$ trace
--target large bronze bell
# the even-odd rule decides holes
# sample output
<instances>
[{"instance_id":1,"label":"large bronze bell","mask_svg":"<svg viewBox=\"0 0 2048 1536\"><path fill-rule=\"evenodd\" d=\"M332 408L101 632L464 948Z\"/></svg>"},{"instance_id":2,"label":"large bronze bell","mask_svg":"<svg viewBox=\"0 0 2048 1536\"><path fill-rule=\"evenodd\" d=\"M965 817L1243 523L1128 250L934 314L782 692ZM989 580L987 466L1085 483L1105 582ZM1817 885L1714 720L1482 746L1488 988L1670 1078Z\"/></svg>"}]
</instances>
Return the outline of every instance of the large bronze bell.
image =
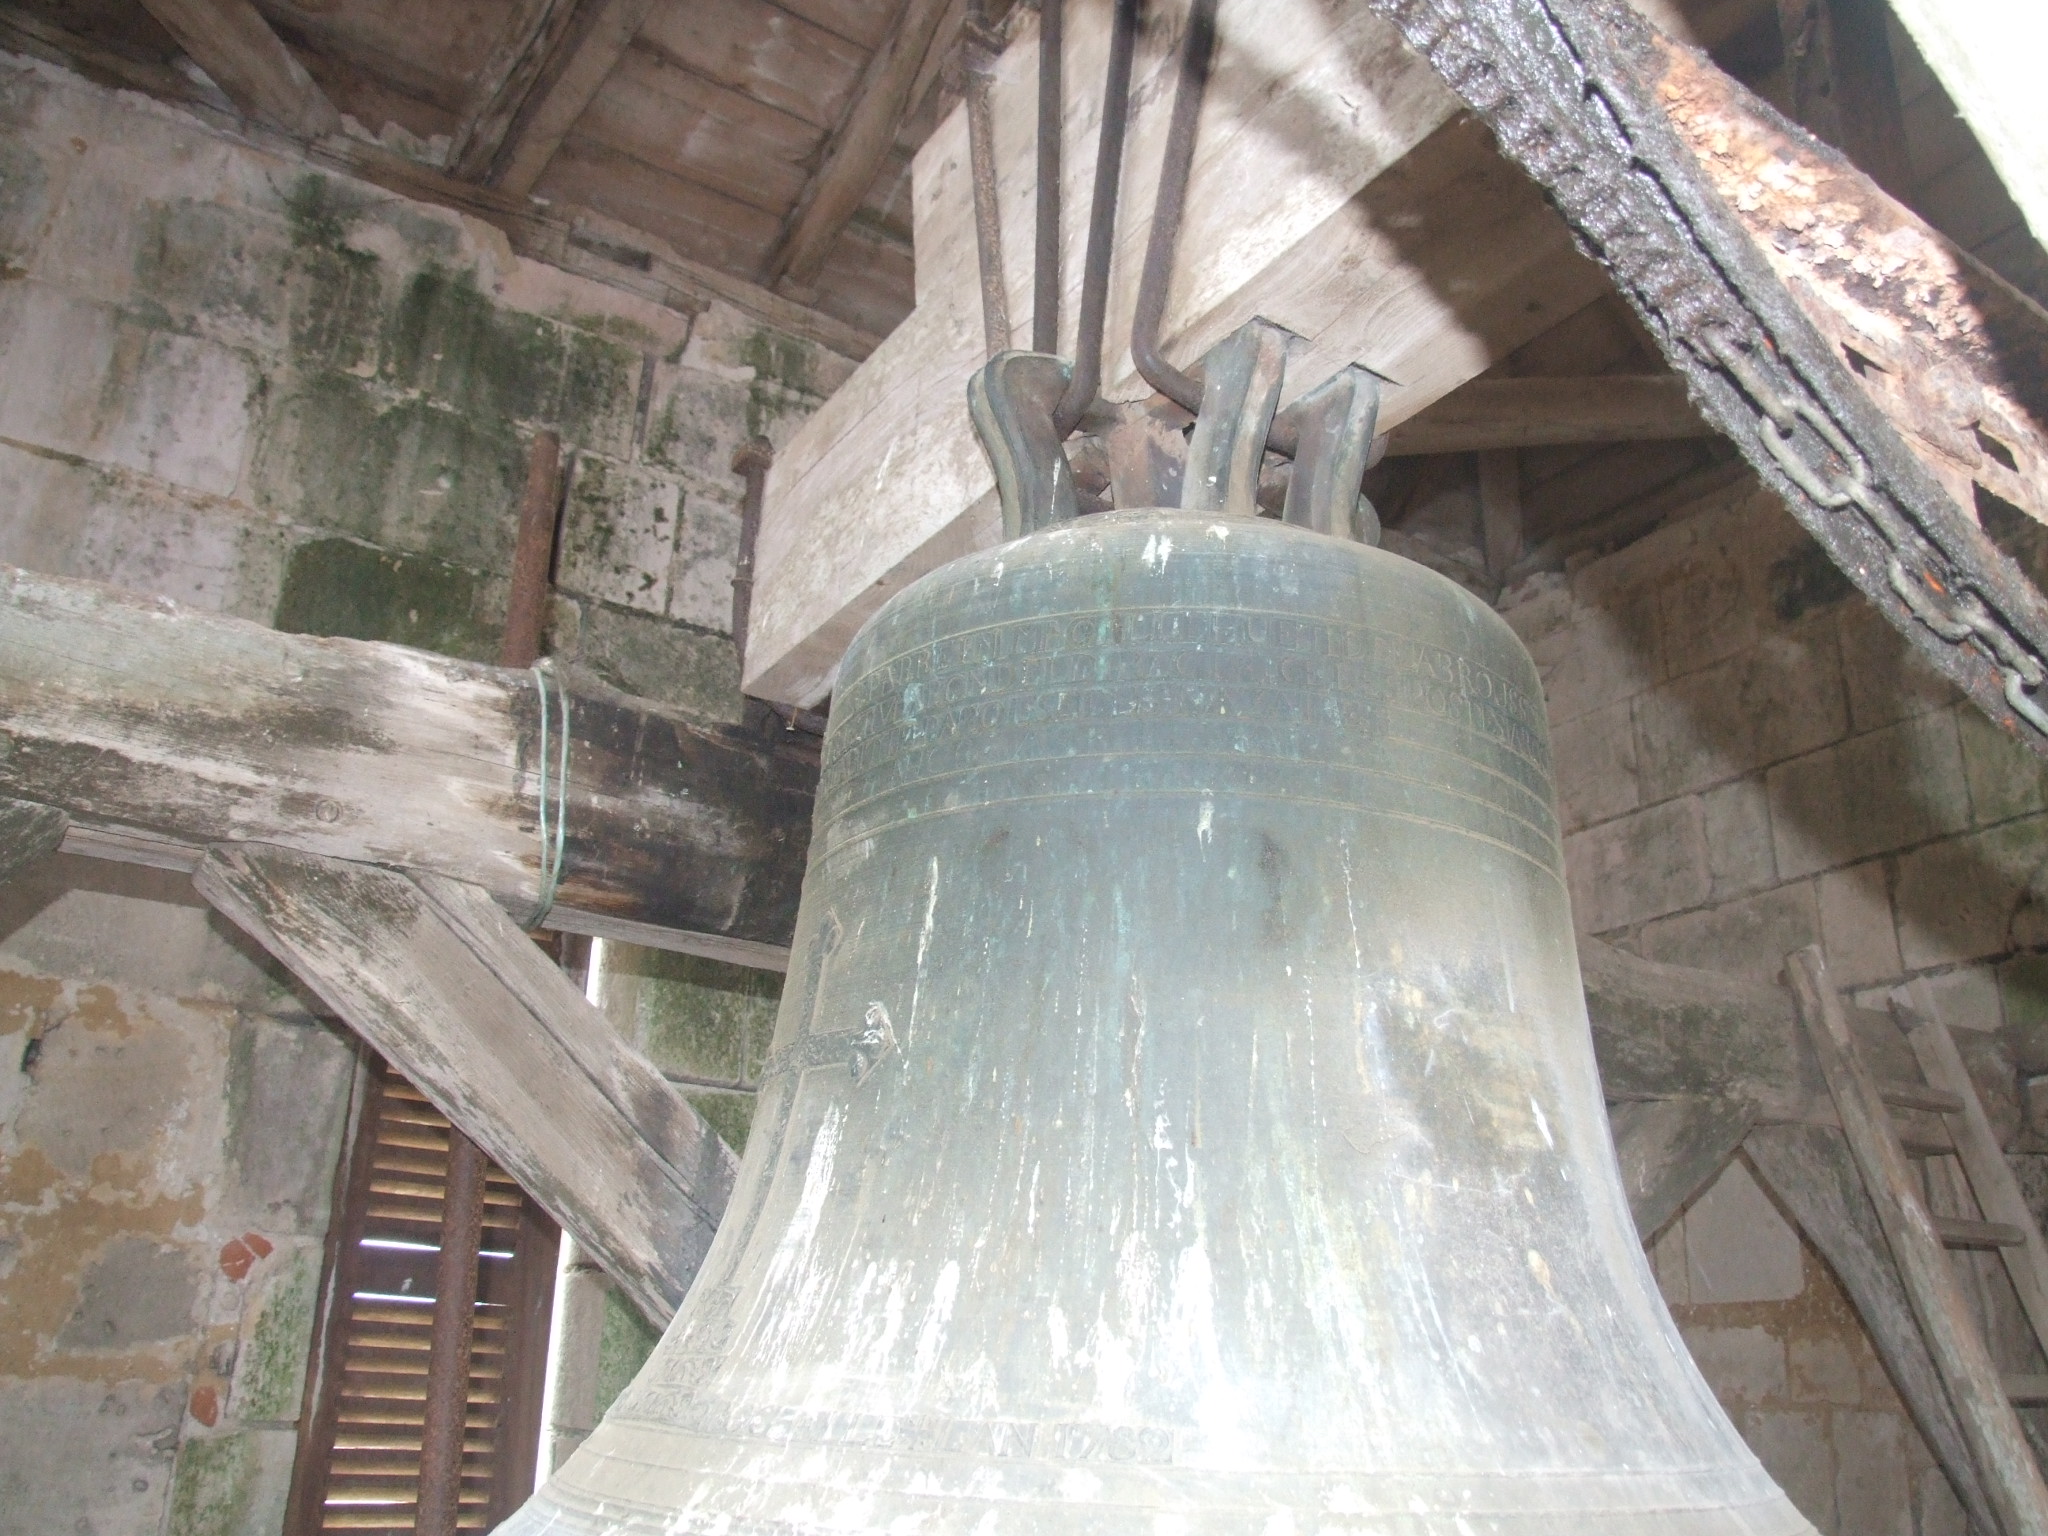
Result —
<instances>
[{"instance_id":1,"label":"large bronze bell","mask_svg":"<svg viewBox=\"0 0 2048 1536\"><path fill-rule=\"evenodd\" d=\"M1751 1455L1699 1376L1652 1283L1617 1175L1576 967L1539 680L1503 620L1447 579L1366 545L1263 518L1151 508L1062 521L929 574L873 617L846 655L832 711L793 961L739 1186L702 1272L656 1353L601 1426L508 1531L1123 1536L1285 1536L1289 1533L1810 1533Z\"/></svg>"}]
</instances>

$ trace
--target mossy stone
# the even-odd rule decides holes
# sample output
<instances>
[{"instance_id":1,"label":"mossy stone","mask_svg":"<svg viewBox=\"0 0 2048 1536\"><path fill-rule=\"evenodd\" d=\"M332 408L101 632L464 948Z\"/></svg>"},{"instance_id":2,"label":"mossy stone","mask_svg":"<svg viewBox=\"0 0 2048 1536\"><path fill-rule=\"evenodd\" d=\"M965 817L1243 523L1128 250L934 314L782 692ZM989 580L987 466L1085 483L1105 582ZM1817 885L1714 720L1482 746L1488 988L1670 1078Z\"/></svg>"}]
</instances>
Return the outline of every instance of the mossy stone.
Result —
<instances>
[{"instance_id":1,"label":"mossy stone","mask_svg":"<svg viewBox=\"0 0 2048 1536\"><path fill-rule=\"evenodd\" d=\"M272 626L284 632L393 642L471 660L491 660L496 651L495 626L479 620L477 598L480 578L473 571L424 557L395 555L348 540L336 538L311 541L292 551Z\"/></svg>"}]
</instances>

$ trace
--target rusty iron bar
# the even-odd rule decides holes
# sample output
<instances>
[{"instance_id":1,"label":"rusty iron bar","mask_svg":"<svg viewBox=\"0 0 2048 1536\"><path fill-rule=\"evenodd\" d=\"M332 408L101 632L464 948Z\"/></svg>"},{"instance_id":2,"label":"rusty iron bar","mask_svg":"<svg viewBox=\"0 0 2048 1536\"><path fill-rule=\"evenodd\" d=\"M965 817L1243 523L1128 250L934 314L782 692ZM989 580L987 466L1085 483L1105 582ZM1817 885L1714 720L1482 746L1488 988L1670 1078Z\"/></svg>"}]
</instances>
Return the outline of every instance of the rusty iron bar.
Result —
<instances>
[{"instance_id":1,"label":"rusty iron bar","mask_svg":"<svg viewBox=\"0 0 2048 1536\"><path fill-rule=\"evenodd\" d=\"M1054 411L1055 431L1064 440L1095 401L1100 384L1103 342L1115 220L1118 201L1138 13L1138 0L1116 0L1106 76L1078 318L1075 362L1072 376Z\"/></svg>"},{"instance_id":2,"label":"rusty iron bar","mask_svg":"<svg viewBox=\"0 0 2048 1536\"><path fill-rule=\"evenodd\" d=\"M765 494L765 477L773 461L773 446L766 437L755 435L737 449L730 464L733 472L743 477L745 488L742 504L740 531L732 581L732 631L737 657L743 669L754 579L755 552Z\"/></svg>"},{"instance_id":3,"label":"rusty iron bar","mask_svg":"<svg viewBox=\"0 0 2048 1536\"><path fill-rule=\"evenodd\" d=\"M451 1123L431 1329L415 1529L416 1536L455 1536L460 1506L461 1471L478 1283L486 1161L483 1153L469 1137ZM539 659L560 506L560 435L542 430L530 446L511 573L511 589L498 659L503 667L530 667Z\"/></svg>"},{"instance_id":4,"label":"rusty iron bar","mask_svg":"<svg viewBox=\"0 0 2048 1536\"><path fill-rule=\"evenodd\" d=\"M499 658L501 666L530 667L538 657L545 620L560 498L560 438L553 430L537 432L529 451L527 471L510 578L510 593Z\"/></svg>"},{"instance_id":5,"label":"rusty iron bar","mask_svg":"<svg viewBox=\"0 0 2048 1536\"><path fill-rule=\"evenodd\" d=\"M1060 289L1060 229L1063 132L1063 0L1041 0L1037 117L1036 206L1035 210L1032 336L1032 351L1050 354L1057 350Z\"/></svg>"},{"instance_id":6,"label":"rusty iron bar","mask_svg":"<svg viewBox=\"0 0 2048 1536\"><path fill-rule=\"evenodd\" d=\"M1011 333L1000 231L1001 226L990 81L997 39L987 17L984 0L972 0L963 29L960 47L961 90L966 104L974 219L986 351L991 358L1010 347Z\"/></svg>"}]
</instances>

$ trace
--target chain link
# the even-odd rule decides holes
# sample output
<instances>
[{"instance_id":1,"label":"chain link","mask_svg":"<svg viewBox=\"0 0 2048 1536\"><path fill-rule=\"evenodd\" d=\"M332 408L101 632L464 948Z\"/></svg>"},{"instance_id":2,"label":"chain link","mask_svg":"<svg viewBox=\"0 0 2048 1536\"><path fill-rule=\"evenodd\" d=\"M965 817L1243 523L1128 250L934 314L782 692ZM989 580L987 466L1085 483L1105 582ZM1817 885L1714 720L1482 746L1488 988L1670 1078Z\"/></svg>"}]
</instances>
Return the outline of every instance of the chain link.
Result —
<instances>
[{"instance_id":1,"label":"chain link","mask_svg":"<svg viewBox=\"0 0 2048 1536\"><path fill-rule=\"evenodd\" d=\"M1887 548L1886 580L1914 618L1950 645L1975 644L2001 673L2007 705L2039 732L2048 737L2048 713L2029 694L2048 678L2048 669L1972 589L1951 590L1936 574L1923 541L1871 482L1869 462L1826 414L1806 399L1789 399L1766 378L1753 356L1739 347L1725 330L1711 331L1706 341L1713 358L1751 400L1759 414L1758 435L1764 449L1785 474L1812 502L1830 512L1856 508ZM1808 461L1797 445L1797 429L1802 422L1845 467L1836 473Z\"/></svg>"}]
</instances>

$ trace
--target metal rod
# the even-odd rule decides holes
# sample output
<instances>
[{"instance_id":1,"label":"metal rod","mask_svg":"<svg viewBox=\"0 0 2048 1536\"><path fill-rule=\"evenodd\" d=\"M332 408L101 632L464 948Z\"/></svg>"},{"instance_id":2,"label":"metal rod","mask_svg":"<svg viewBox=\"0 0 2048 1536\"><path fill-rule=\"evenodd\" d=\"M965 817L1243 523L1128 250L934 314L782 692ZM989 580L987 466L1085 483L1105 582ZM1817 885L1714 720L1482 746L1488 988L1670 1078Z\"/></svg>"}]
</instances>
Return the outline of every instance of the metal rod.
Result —
<instances>
[{"instance_id":1,"label":"metal rod","mask_svg":"<svg viewBox=\"0 0 2048 1536\"><path fill-rule=\"evenodd\" d=\"M983 4L976 0L970 5L961 43L962 88L967 110L974 217L986 348L990 358L1011 347L1011 331L1004 275L990 82L993 44Z\"/></svg>"},{"instance_id":2,"label":"metal rod","mask_svg":"<svg viewBox=\"0 0 2048 1536\"><path fill-rule=\"evenodd\" d=\"M1074 371L1068 386L1054 410L1054 425L1063 440L1095 400L1100 384L1104 325L1123 154L1139 0L1116 0L1105 85L1080 301Z\"/></svg>"},{"instance_id":3,"label":"metal rod","mask_svg":"<svg viewBox=\"0 0 2048 1536\"><path fill-rule=\"evenodd\" d=\"M743 668L754 577L755 552L765 492L765 476L773 461L773 447L767 438L756 435L736 449L731 466L734 473L743 476L745 485L738 546L732 581L732 631L737 656Z\"/></svg>"},{"instance_id":4,"label":"metal rod","mask_svg":"<svg viewBox=\"0 0 2048 1536\"><path fill-rule=\"evenodd\" d=\"M1063 122L1063 0L1041 0L1038 88L1036 213L1035 219L1032 351L1049 354L1057 350L1060 289L1060 229Z\"/></svg>"},{"instance_id":5,"label":"metal rod","mask_svg":"<svg viewBox=\"0 0 2048 1536\"><path fill-rule=\"evenodd\" d=\"M510 578L510 592L499 657L500 665L527 668L537 659L545 620L560 498L560 438L553 430L542 430L531 443Z\"/></svg>"},{"instance_id":6,"label":"metal rod","mask_svg":"<svg viewBox=\"0 0 2048 1536\"><path fill-rule=\"evenodd\" d=\"M1200 377L1170 365L1158 349L1175 248L1183 216L1201 106L1214 49L1217 0L1194 0L1189 15L1155 207L1135 307L1132 336L1133 363L1152 387L1188 411L1199 413L1202 397Z\"/></svg>"},{"instance_id":7,"label":"metal rod","mask_svg":"<svg viewBox=\"0 0 2048 1536\"><path fill-rule=\"evenodd\" d=\"M453 1536L457 1529L482 1227L485 1175L485 1154L458 1129L451 1125L426 1384L419 1482L414 1529L417 1536Z\"/></svg>"}]
</instances>

